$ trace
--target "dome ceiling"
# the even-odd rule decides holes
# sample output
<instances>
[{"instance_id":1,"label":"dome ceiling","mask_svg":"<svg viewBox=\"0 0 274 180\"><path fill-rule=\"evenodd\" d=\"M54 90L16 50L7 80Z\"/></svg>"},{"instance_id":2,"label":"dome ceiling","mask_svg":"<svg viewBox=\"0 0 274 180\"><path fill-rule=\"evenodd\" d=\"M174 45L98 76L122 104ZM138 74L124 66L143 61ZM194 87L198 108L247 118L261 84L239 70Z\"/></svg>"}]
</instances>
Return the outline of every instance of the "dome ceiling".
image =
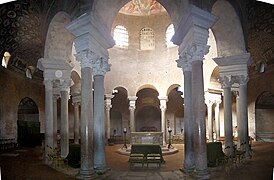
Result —
<instances>
[{"instance_id":1,"label":"dome ceiling","mask_svg":"<svg viewBox=\"0 0 274 180\"><path fill-rule=\"evenodd\" d=\"M159 3L155 0L132 0L123 7L122 6L121 10L118 12L129 15L142 16L146 16L160 13L166 11L164 7Z\"/></svg>"}]
</instances>

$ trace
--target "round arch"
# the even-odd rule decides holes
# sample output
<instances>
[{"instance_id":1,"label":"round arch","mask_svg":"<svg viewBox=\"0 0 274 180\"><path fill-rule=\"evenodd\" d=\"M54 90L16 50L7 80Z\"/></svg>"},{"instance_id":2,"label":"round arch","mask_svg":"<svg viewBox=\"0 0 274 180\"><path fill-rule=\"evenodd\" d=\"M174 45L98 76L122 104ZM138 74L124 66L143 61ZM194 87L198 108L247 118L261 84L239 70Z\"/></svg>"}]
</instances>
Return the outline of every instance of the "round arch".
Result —
<instances>
[{"instance_id":1,"label":"round arch","mask_svg":"<svg viewBox=\"0 0 274 180\"><path fill-rule=\"evenodd\" d=\"M240 20L235 10L231 4L228 1L224 0L220 0L215 2L212 8L212 13L220 18L218 20L212 28L213 33L214 33L217 45L217 50L219 58L220 57L224 56L223 57L240 54L244 52L246 52L245 42L242 28Z\"/></svg>"},{"instance_id":2,"label":"round arch","mask_svg":"<svg viewBox=\"0 0 274 180\"><path fill-rule=\"evenodd\" d=\"M41 145L42 140L40 136L40 131L39 112L38 107L36 103L30 98L28 97L24 97L20 102L18 106L18 110L17 114L18 118L17 123L17 141L19 146L28 147L34 147L38 145Z\"/></svg>"},{"instance_id":3,"label":"round arch","mask_svg":"<svg viewBox=\"0 0 274 180\"><path fill-rule=\"evenodd\" d=\"M272 120L274 116L274 94L268 91L264 91L266 92L261 93L258 97L255 104L255 124L256 140L259 141L274 141L274 135L273 131L274 127L274 121Z\"/></svg>"},{"instance_id":4,"label":"round arch","mask_svg":"<svg viewBox=\"0 0 274 180\"><path fill-rule=\"evenodd\" d=\"M69 62L71 62L75 59L73 55L72 56L73 46L73 41L74 39L72 35L65 27L65 25L69 23L71 20L70 16L66 13L61 11L56 14L50 22L46 38L45 46L44 55L45 58L54 59L63 59Z\"/></svg>"}]
</instances>

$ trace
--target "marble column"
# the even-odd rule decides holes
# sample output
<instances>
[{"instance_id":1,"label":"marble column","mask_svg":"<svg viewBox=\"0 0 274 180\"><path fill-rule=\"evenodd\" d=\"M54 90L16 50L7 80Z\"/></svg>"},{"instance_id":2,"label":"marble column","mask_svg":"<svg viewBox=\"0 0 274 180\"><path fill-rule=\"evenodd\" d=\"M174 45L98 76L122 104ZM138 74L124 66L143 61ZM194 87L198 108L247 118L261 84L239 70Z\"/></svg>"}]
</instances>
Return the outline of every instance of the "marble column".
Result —
<instances>
[{"instance_id":1,"label":"marble column","mask_svg":"<svg viewBox=\"0 0 274 180\"><path fill-rule=\"evenodd\" d=\"M237 88L236 92L234 89L233 92L234 90L234 94L236 97L236 113L237 119L236 117L237 121L237 134L238 134L237 141L237 148L241 148L241 143L242 145L243 141L241 138L243 136L239 135L241 136L238 135L242 133L238 131L240 130L239 129L238 127L242 128L240 127L242 127L241 123L243 122L239 120L242 118L241 117L240 110L239 101L240 97L239 99L239 92ZM236 132L233 131L233 137L234 139L235 135Z\"/></svg>"},{"instance_id":2,"label":"marble column","mask_svg":"<svg viewBox=\"0 0 274 180\"><path fill-rule=\"evenodd\" d=\"M213 142L213 126L212 113L212 109L213 103L209 98L206 103L207 107L208 118L207 121L208 137L209 142Z\"/></svg>"},{"instance_id":3,"label":"marble column","mask_svg":"<svg viewBox=\"0 0 274 180\"><path fill-rule=\"evenodd\" d=\"M60 143L61 147L61 156L62 158L66 158L69 152L69 129L68 112L68 106L69 94L70 82L63 82L61 85L61 91L60 89L61 95L61 129L60 131L61 139Z\"/></svg>"},{"instance_id":4,"label":"marble column","mask_svg":"<svg viewBox=\"0 0 274 180\"><path fill-rule=\"evenodd\" d=\"M104 99L104 77L106 72L110 70L110 64L108 64L108 60L101 58L99 58L94 60L93 64L94 86L94 105L95 103L94 110L94 170L98 173L103 173L108 169L106 169L105 148L105 128Z\"/></svg>"},{"instance_id":5,"label":"marble column","mask_svg":"<svg viewBox=\"0 0 274 180\"><path fill-rule=\"evenodd\" d=\"M160 101L161 117L161 130L163 134L163 144L165 147L166 143L166 134L167 130L166 123L166 110L167 108L166 104L168 99L167 96L162 96L164 97L158 97L158 98Z\"/></svg>"},{"instance_id":6,"label":"marble column","mask_svg":"<svg viewBox=\"0 0 274 180\"><path fill-rule=\"evenodd\" d=\"M207 161L206 136L206 132L205 111L204 93L203 72L203 62L201 57L201 60L198 60L192 61L192 93L193 91L192 98L192 102L194 126L194 142L195 162L195 166L196 172L198 176L205 176L208 174L207 165Z\"/></svg>"},{"instance_id":7,"label":"marble column","mask_svg":"<svg viewBox=\"0 0 274 180\"><path fill-rule=\"evenodd\" d=\"M45 90L45 148L45 159L47 164L47 157L49 153L49 149L47 148L52 148L54 147L53 136L53 83L51 79L46 79L44 80Z\"/></svg>"},{"instance_id":8,"label":"marble column","mask_svg":"<svg viewBox=\"0 0 274 180\"><path fill-rule=\"evenodd\" d=\"M82 96L78 95L72 98L73 103L72 103L74 107L74 144L79 144L80 130L80 101L81 103L80 99L81 97Z\"/></svg>"},{"instance_id":9,"label":"marble column","mask_svg":"<svg viewBox=\"0 0 274 180\"><path fill-rule=\"evenodd\" d=\"M130 132L134 132L136 131L135 126L135 113L136 105L135 107L136 101L138 97L134 96L130 96L129 98L128 96L129 101L129 105L130 117Z\"/></svg>"},{"instance_id":10,"label":"marble column","mask_svg":"<svg viewBox=\"0 0 274 180\"><path fill-rule=\"evenodd\" d=\"M85 50L80 52L76 55L77 59L80 61L81 65L81 118L80 122L81 151L81 164L79 173L76 178L83 179L90 179L94 177L93 160L93 132L94 123L93 116L93 93L92 88L93 90L92 74L93 76L92 69L92 60L99 57L93 52L89 50Z\"/></svg>"},{"instance_id":11,"label":"marble column","mask_svg":"<svg viewBox=\"0 0 274 180\"><path fill-rule=\"evenodd\" d=\"M220 139L220 109L219 105L220 107L220 102L215 102L215 121L216 135L216 140L219 141Z\"/></svg>"},{"instance_id":12,"label":"marble column","mask_svg":"<svg viewBox=\"0 0 274 180\"><path fill-rule=\"evenodd\" d=\"M182 170L185 172L189 173L194 171L195 167L195 162L194 151L193 142L194 138L193 133L194 122L193 124L192 109L192 70L191 63L181 57L180 58L177 62L177 67L182 68L184 76L184 105L184 160L183 164L184 166Z\"/></svg>"},{"instance_id":13,"label":"marble column","mask_svg":"<svg viewBox=\"0 0 274 180\"><path fill-rule=\"evenodd\" d=\"M57 117L57 110L58 106L57 105L57 101L60 97L60 92L57 92L60 90L54 89L53 102L53 134L54 148L57 148L58 146L57 132L58 128Z\"/></svg>"},{"instance_id":14,"label":"marble column","mask_svg":"<svg viewBox=\"0 0 274 180\"><path fill-rule=\"evenodd\" d=\"M232 102L231 97L232 99L231 85L233 84L232 81L231 76L224 76L219 78L222 85L222 87L224 91L224 119L225 137L225 152L227 155L231 155L233 151L233 136L232 117Z\"/></svg>"},{"instance_id":15,"label":"marble column","mask_svg":"<svg viewBox=\"0 0 274 180\"><path fill-rule=\"evenodd\" d=\"M244 144L244 149L246 152L246 158L249 159L250 157L249 137L248 128L248 115L247 104L247 88L248 76L242 75L238 77L239 79L239 111L240 117L239 121L241 122L240 124L241 126L239 127L238 125L239 132L238 136Z\"/></svg>"},{"instance_id":16,"label":"marble column","mask_svg":"<svg viewBox=\"0 0 274 180\"><path fill-rule=\"evenodd\" d=\"M105 132L106 136L106 139L109 140L110 138L110 111L112 107L111 103L111 99L115 96L111 94L105 94L105 114L106 116L105 120L106 120L105 124L106 134Z\"/></svg>"}]
</instances>

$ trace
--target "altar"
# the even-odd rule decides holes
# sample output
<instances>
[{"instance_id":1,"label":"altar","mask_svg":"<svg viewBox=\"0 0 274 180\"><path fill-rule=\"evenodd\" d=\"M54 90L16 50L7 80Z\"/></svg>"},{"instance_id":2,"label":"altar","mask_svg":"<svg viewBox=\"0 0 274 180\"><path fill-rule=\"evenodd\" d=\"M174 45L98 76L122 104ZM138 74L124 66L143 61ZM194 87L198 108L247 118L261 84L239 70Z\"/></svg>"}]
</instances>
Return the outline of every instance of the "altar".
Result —
<instances>
[{"instance_id":1,"label":"altar","mask_svg":"<svg viewBox=\"0 0 274 180\"><path fill-rule=\"evenodd\" d=\"M158 144L162 146L163 144L163 132L131 132L131 145L138 144Z\"/></svg>"}]
</instances>

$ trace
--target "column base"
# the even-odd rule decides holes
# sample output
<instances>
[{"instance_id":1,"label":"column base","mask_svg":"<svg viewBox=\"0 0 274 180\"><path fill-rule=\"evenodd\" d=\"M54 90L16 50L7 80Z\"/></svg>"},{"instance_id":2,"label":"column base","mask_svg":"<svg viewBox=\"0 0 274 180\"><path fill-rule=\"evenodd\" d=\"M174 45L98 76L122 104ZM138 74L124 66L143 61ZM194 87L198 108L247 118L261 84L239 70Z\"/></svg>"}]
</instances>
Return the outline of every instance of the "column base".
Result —
<instances>
[{"instance_id":1,"label":"column base","mask_svg":"<svg viewBox=\"0 0 274 180\"><path fill-rule=\"evenodd\" d=\"M110 171L110 168L104 167L98 167L93 169L95 170L94 171L99 175L105 174L106 172Z\"/></svg>"},{"instance_id":2,"label":"column base","mask_svg":"<svg viewBox=\"0 0 274 180\"><path fill-rule=\"evenodd\" d=\"M210 178L210 175L207 169L205 170L196 170L195 175L199 180L205 180Z\"/></svg>"},{"instance_id":3,"label":"column base","mask_svg":"<svg viewBox=\"0 0 274 180\"><path fill-rule=\"evenodd\" d=\"M179 170L182 172L188 174L192 174L194 172L194 168L188 169L184 167Z\"/></svg>"},{"instance_id":4,"label":"column base","mask_svg":"<svg viewBox=\"0 0 274 180\"><path fill-rule=\"evenodd\" d=\"M84 179L82 180L90 179L94 179L98 176L97 175L93 170L81 170L81 168L79 172L76 176L76 179Z\"/></svg>"}]
</instances>

